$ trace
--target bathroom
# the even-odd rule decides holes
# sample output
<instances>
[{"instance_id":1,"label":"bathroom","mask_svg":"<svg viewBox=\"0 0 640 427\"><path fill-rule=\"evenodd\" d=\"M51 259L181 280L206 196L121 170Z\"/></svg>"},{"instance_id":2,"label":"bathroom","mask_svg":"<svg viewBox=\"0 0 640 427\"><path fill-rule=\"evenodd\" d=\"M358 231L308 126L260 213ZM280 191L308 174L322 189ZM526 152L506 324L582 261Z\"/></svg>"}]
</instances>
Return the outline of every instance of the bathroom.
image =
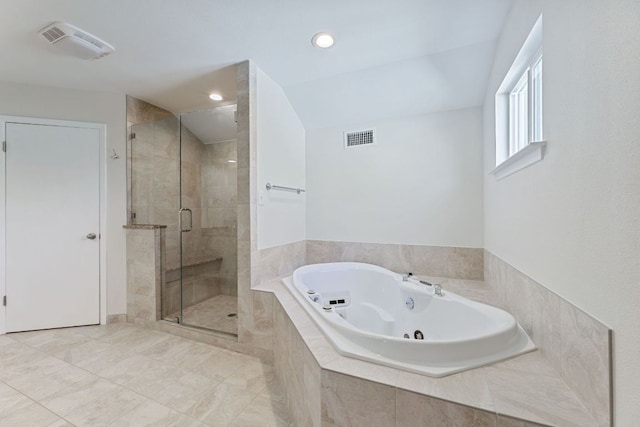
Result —
<instances>
[{"instance_id":1,"label":"bathroom","mask_svg":"<svg viewBox=\"0 0 640 427\"><path fill-rule=\"evenodd\" d=\"M579 358L571 356L576 344L553 333L563 319L583 325L591 321L613 331L610 387L613 391L612 413L617 426L633 425L640 415L636 404L640 379L637 359L638 241L637 213L640 208L636 186L639 181L637 159L638 64L631 53L638 47L638 6L631 0L622 0L614 5L597 2L513 2L494 48L482 53L493 59L479 103L432 111L394 113L394 92L387 86L366 98L380 113L358 116L359 109L338 98L314 106L318 114L309 116L305 90L280 86L257 58L255 63L239 62L236 95L228 98L237 104L238 136L235 163L225 164L237 172L237 288L217 293L238 298L235 310L225 308L222 316L237 313L232 334L209 335L212 342L267 358L281 343L278 326L288 331L300 319L286 320L273 290L252 291L304 264L334 260L370 262L396 271L496 284L502 303L528 328L539 348L558 349L544 353L553 369L578 372L577 389L595 388L579 363L563 367L563 360L601 359L601 347L587 348ZM0 83L1 114L107 123L106 153L119 153L119 159L106 158L105 236L109 246L104 254L106 266L104 322L124 321L128 312L127 257L132 255L123 225L130 224L134 212L137 224L166 224L165 249L177 254L178 208L204 210L203 200L190 206L177 200L170 225L145 216L144 209L132 209L135 192L126 194L131 173L127 150L145 133L128 127L124 93L5 82ZM544 15L544 139L548 141L543 160L500 180L489 173L496 167L495 94L539 13ZM371 147L344 148L343 132L375 129L376 143ZM331 390L350 387L323 370L315 371L330 402ZM209 104L183 104L172 112L177 140L181 133L176 113L206 110ZM266 190L266 183L303 188L305 193ZM235 256L212 253L206 269L218 272L223 267L210 260ZM361 383L361 390L375 389L381 378ZM574 308L588 316L573 319L567 316ZM521 288L510 289L504 278L509 276ZM335 118L348 113L353 120L344 124ZM175 317L175 305L158 317ZM66 98L65 108L58 108L53 100ZM381 396L389 397L393 390L381 387ZM174 323L164 320L161 328L176 328ZM295 337L296 346L314 347ZM373 76L363 71L352 71L365 79ZM532 417L536 422L563 423ZM199 230L206 221L200 211ZM189 222L189 213L183 213L181 221Z\"/></svg>"}]
</instances>

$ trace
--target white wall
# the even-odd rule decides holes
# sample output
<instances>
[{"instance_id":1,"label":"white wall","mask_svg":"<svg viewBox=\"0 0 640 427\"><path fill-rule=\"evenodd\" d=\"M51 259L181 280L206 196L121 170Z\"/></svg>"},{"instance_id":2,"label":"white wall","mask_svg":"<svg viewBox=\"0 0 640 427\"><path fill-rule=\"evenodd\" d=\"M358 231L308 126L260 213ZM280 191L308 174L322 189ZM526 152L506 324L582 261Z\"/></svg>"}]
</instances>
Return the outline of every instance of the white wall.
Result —
<instances>
[{"instance_id":1,"label":"white wall","mask_svg":"<svg viewBox=\"0 0 640 427\"><path fill-rule=\"evenodd\" d=\"M126 107L124 94L81 91L0 82L0 114L9 115L103 123L107 125L106 141L107 207L107 230L103 231L107 241L107 314L119 314L126 313L126 256L125 234L122 227L126 222ZM109 156L113 148L121 156L118 160L112 160Z\"/></svg>"},{"instance_id":2,"label":"white wall","mask_svg":"<svg viewBox=\"0 0 640 427\"><path fill-rule=\"evenodd\" d=\"M265 188L266 183L299 188L305 188L305 130L283 91L270 77L258 68L256 89L257 117L257 181L259 197L257 211L257 229L258 249L262 249L305 240L305 194L272 190L267 192Z\"/></svg>"},{"instance_id":3,"label":"white wall","mask_svg":"<svg viewBox=\"0 0 640 427\"><path fill-rule=\"evenodd\" d=\"M622 426L636 425L640 416L640 336L638 330L640 323L640 173L640 4L637 0L587 1L582 0L546 1L519 0L515 2L499 45L484 107L485 157L485 173L495 166L494 94L506 71L540 12L543 12L544 98L544 133L548 146L546 158L541 162L499 181L485 174L485 248L614 329L614 389L616 424Z\"/></svg>"},{"instance_id":4,"label":"white wall","mask_svg":"<svg viewBox=\"0 0 640 427\"><path fill-rule=\"evenodd\" d=\"M474 108L325 129L309 130L307 136L307 238L311 240L323 240L467 247L483 247L482 184L482 110ZM377 143L371 146L343 148L343 132L372 128L376 129Z\"/></svg>"}]
</instances>

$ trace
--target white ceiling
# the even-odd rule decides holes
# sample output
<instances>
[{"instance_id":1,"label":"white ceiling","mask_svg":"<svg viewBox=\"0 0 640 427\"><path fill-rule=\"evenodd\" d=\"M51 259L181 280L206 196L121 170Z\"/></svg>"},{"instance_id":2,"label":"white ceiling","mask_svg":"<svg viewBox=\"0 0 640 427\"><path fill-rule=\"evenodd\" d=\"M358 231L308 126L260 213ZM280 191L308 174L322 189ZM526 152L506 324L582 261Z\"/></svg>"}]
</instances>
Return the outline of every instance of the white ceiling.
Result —
<instances>
[{"instance_id":1,"label":"white ceiling","mask_svg":"<svg viewBox=\"0 0 640 427\"><path fill-rule=\"evenodd\" d=\"M216 105L206 98L209 91L217 89L228 98L234 98L233 67L224 68L249 58L282 86L306 128L315 128L480 105L484 94L495 45L512 0L288 0L51 0L0 0L0 80L79 89L123 92L148 101L177 113ZM60 55L36 31L54 21L66 21L113 44L117 52L97 61L85 61ZM310 39L319 30L335 34L336 46L323 51L311 46Z\"/></svg>"},{"instance_id":2,"label":"white ceiling","mask_svg":"<svg viewBox=\"0 0 640 427\"><path fill-rule=\"evenodd\" d=\"M236 104L223 106L215 108L191 112L181 115L181 124L191 131L202 143L207 144L236 140L237 134L237 128L235 118Z\"/></svg>"}]
</instances>

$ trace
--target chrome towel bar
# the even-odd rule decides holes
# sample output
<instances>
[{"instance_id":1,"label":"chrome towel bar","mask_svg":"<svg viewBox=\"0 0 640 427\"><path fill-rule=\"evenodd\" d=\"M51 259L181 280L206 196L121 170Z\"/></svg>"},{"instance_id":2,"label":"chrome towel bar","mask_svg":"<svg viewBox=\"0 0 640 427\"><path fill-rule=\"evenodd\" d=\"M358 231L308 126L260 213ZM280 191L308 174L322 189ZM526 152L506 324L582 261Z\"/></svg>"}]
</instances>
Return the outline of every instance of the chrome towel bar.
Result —
<instances>
[{"instance_id":1,"label":"chrome towel bar","mask_svg":"<svg viewBox=\"0 0 640 427\"><path fill-rule=\"evenodd\" d=\"M298 194L299 194L306 191L305 189L289 187L284 186L274 185L270 183L266 183L266 189L269 190L276 189L274 190L294 191Z\"/></svg>"}]
</instances>

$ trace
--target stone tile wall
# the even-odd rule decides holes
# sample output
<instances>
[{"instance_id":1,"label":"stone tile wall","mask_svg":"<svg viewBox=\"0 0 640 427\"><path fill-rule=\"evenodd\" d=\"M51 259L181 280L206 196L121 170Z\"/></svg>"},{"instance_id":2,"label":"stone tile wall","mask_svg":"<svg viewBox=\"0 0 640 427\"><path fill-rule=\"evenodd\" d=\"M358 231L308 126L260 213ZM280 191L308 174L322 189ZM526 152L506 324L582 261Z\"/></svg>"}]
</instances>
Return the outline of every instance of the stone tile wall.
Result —
<instances>
[{"instance_id":1,"label":"stone tile wall","mask_svg":"<svg viewBox=\"0 0 640 427\"><path fill-rule=\"evenodd\" d=\"M145 228L132 228L125 226L126 230L127 256L127 320L138 319L152 321L160 320L160 302L163 273L161 268L165 227L149 226Z\"/></svg>"},{"instance_id":2,"label":"stone tile wall","mask_svg":"<svg viewBox=\"0 0 640 427\"><path fill-rule=\"evenodd\" d=\"M324 241L307 240L307 264L326 262L347 261L364 262L378 265L395 272L412 272L413 274L461 279L483 280L483 250L476 248L467 248L387 244Z\"/></svg>"},{"instance_id":3,"label":"stone tile wall","mask_svg":"<svg viewBox=\"0 0 640 427\"><path fill-rule=\"evenodd\" d=\"M612 403L611 380L612 376L611 339L612 331L602 323L582 311L567 301L516 269L490 252L485 251L484 259L485 281L492 288L498 300L498 304L513 314L519 321L549 362L578 395L592 415L603 425L609 425L612 418Z\"/></svg>"}]
</instances>

